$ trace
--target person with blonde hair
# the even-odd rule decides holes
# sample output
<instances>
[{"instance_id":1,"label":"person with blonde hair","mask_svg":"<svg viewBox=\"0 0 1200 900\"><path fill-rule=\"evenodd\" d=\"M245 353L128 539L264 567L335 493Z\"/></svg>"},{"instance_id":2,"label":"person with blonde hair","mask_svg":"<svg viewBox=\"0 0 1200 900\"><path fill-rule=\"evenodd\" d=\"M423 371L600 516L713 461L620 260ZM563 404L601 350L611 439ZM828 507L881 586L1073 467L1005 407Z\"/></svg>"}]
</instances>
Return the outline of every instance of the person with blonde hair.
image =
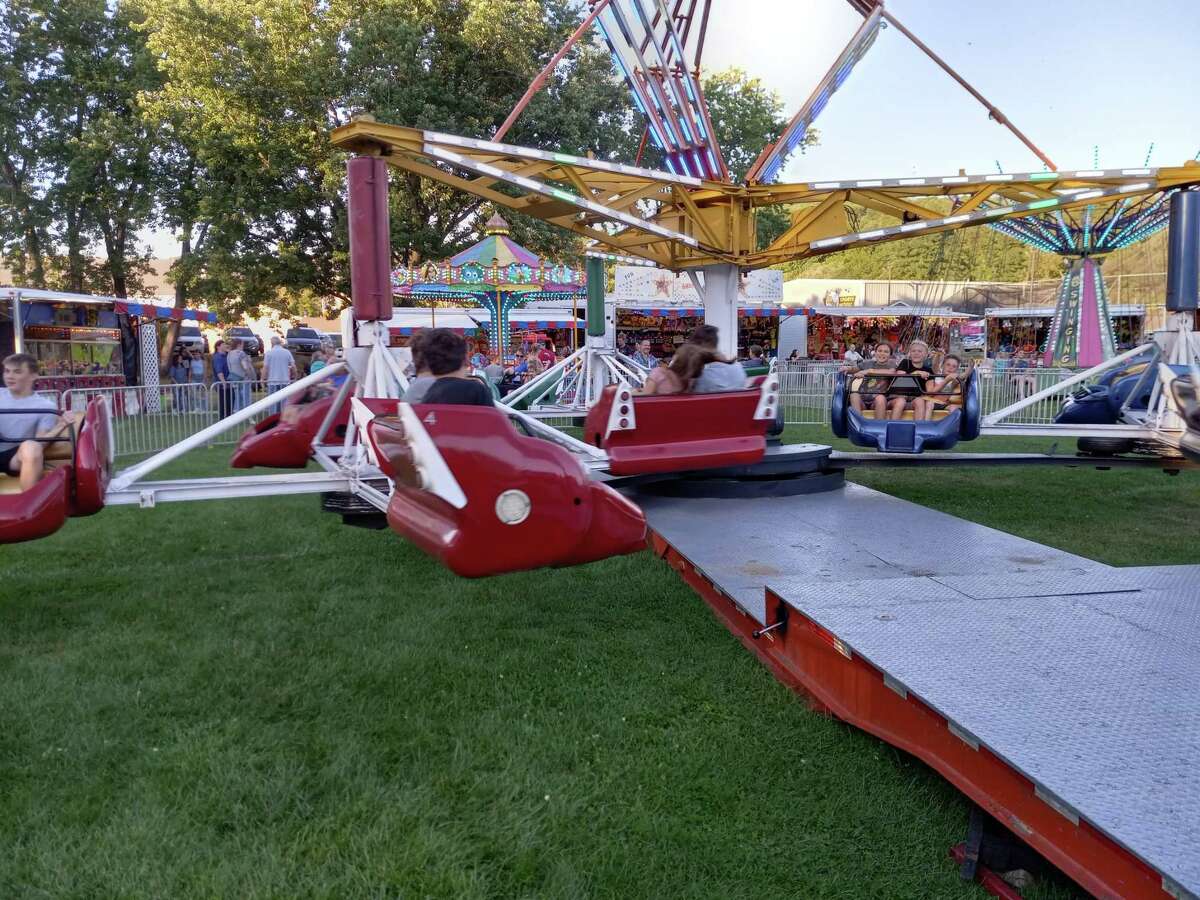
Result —
<instances>
[{"instance_id":1,"label":"person with blonde hair","mask_svg":"<svg viewBox=\"0 0 1200 900\"><path fill-rule=\"evenodd\" d=\"M888 418L895 420L901 419L908 405L925 394L927 381L934 376L928 343L918 339L910 342L906 356L896 367L897 374L912 376L905 379L896 378L888 392Z\"/></svg>"}]
</instances>

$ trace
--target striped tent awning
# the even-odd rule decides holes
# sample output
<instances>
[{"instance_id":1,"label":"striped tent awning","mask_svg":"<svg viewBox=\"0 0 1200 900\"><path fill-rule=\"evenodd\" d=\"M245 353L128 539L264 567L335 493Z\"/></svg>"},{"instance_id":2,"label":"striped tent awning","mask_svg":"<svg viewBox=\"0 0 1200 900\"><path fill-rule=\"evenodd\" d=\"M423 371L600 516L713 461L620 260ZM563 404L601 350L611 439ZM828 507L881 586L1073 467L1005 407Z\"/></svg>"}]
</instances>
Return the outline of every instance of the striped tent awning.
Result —
<instances>
[{"instance_id":1,"label":"striped tent awning","mask_svg":"<svg viewBox=\"0 0 1200 900\"><path fill-rule=\"evenodd\" d=\"M147 317L180 320L192 320L212 324L216 324L218 320L216 313L193 309L157 306L153 304L119 301L114 304L114 308L117 313Z\"/></svg>"},{"instance_id":2,"label":"striped tent awning","mask_svg":"<svg viewBox=\"0 0 1200 900\"><path fill-rule=\"evenodd\" d=\"M420 331L432 327L428 326L415 325L411 326L389 327L388 332L393 335L406 336L410 336ZM446 329L458 334L463 335L472 335L478 332L479 328L450 327ZM442 328L447 327L439 325L438 328Z\"/></svg>"},{"instance_id":3,"label":"striped tent awning","mask_svg":"<svg viewBox=\"0 0 1200 900\"><path fill-rule=\"evenodd\" d=\"M787 317L799 315L811 315L813 311L811 307L745 307L739 308L738 313L739 318L766 318ZM640 315L672 318L693 317L704 317L704 311L703 307L686 307L648 308L636 307L634 308L621 308L621 311Z\"/></svg>"}]
</instances>

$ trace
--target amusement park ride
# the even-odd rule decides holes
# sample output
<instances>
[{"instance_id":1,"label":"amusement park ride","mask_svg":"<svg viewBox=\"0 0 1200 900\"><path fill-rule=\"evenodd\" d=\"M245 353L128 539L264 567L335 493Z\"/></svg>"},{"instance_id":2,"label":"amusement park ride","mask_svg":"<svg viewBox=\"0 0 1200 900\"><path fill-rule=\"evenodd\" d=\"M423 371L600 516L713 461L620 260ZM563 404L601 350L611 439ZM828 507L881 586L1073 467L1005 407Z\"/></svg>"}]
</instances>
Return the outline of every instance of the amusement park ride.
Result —
<instances>
[{"instance_id":1,"label":"amusement park ride","mask_svg":"<svg viewBox=\"0 0 1200 900\"><path fill-rule=\"evenodd\" d=\"M591 561L653 545L781 679L808 692L816 704L924 758L1003 824L1088 889L1106 896L1200 896L1200 787L1195 718L1162 699L1193 691L1200 661L1193 636L1200 621L1200 574L1130 575L842 483L845 465L951 463L1147 464L1175 471L1200 458L1200 343L1194 329L1200 281L1200 164L1057 172L1044 154L875 0L850 0L865 22L777 141L764 148L743 183L730 180L699 81L710 0L600 0L591 0L586 18L490 140L385 124L364 116L333 132L333 144L347 151L353 308L342 314L344 358L110 478L112 434L106 407L94 401L77 436L75 457L28 493L0 493L0 542L37 538L102 505L307 493L342 496L344 511L384 513L391 528L466 577ZM983 416L971 377L956 409L932 421L882 421L847 407L853 384L841 382L831 412L834 430L889 453L836 454L828 446L769 444L780 406L778 376L768 372L739 392L638 397L642 371L604 336L604 260L625 257L688 273L732 356L740 273L792 259L973 226L988 226L1079 261L1067 272L1048 357L1093 365L1070 380L1082 386L1054 426L1005 426L1005 419L1053 389ZM403 400L408 382L385 325L393 310L388 202L388 167L395 167L572 231L588 241L587 345L493 408L410 405ZM887 22L914 41L1050 167L1046 171L777 184L784 161ZM1104 684L1128 669L1151 722L1077 737L1056 731L1075 768L1036 755L1028 735L996 715L972 716L989 690L984 664L964 670L957 660L979 657L998 670L1019 668L1022 641L1061 641L1067 658L1087 657L1076 645L1087 627L1102 629L1108 647L1154 642L1161 666L1112 653ZM595 24L647 121L645 138L663 160L663 170L501 142L537 87ZM1096 257L1170 222L1170 327L1128 353L1112 354ZM153 481L148 475L232 427L322 385L337 386L287 419L272 415L241 438L232 465L305 468L292 474ZM922 455L984 432L1078 436L1102 452L1141 451L1137 457ZM952 559L904 537L854 538L896 514L925 534L963 534L973 549ZM1022 684L1027 724L1041 721L1040 700L1099 702L1069 671L1055 669L1041 688ZM772 206L787 206L792 224L765 247L757 239L756 214ZM1137 800L1138 822L1123 815L1129 792L1158 795L1165 779L1178 802L1166 813ZM543 423L528 400L583 420L583 440ZM863 232L851 226L855 206L895 221ZM759 547L784 510L793 539ZM1086 766L1110 774L1106 789L1089 789ZM1155 601L1181 619L1145 622ZM1172 754L1166 770L1135 761L1155 753ZM881 631L893 625L907 642L907 657ZM980 862L978 843L968 847L964 873ZM956 672L956 692L930 659ZM930 606L946 610L946 622L929 622ZM746 581L748 551L758 573ZM1116 771L1134 772L1113 789ZM720 535L703 524L720 516ZM1069 715L1051 704L1044 716Z\"/></svg>"}]
</instances>

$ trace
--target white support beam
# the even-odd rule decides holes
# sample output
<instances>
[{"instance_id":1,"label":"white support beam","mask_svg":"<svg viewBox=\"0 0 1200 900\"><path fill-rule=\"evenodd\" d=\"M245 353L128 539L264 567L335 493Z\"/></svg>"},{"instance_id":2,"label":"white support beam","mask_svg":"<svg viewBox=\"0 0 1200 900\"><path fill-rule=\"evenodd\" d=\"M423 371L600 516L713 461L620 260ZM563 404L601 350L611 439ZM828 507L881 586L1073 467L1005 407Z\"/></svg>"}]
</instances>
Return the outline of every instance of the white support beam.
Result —
<instances>
[{"instance_id":1,"label":"white support beam","mask_svg":"<svg viewBox=\"0 0 1200 900\"><path fill-rule=\"evenodd\" d=\"M139 482L125 489L110 489L105 495L105 505L137 505L147 509L163 502L263 497L271 497L283 495L350 491L354 480L348 476L322 472L304 472L284 475L254 475Z\"/></svg>"},{"instance_id":2,"label":"white support beam","mask_svg":"<svg viewBox=\"0 0 1200 900\"><path fill-rule=\"evenodd\" d=\"M346 368L344 362L336 362L256 401L233 415L220 420L185 439L155 454L146 460L118 473L110 482L109 492L120 492L143 477L192 450L205 445L235 425L252 420L257 415L279 404L290 397L303 393L312 385L340 373Z\"/></svg>"}]
</instances>

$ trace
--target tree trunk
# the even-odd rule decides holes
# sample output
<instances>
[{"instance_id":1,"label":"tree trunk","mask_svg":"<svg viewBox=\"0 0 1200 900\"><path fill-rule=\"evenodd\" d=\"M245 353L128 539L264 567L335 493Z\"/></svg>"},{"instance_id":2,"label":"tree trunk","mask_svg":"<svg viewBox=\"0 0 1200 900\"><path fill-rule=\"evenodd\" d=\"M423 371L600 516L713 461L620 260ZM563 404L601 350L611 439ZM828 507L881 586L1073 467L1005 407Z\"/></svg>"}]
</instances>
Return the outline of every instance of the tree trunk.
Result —
<instances>
[{"instance_id":1,"label":"tree trunk","mask_svg":"<svg viewBox=\"0 0 1200 900\"><path fill-rule=\"evenodd\" d=\"M160 349L160 372L165 373L169 366L170 360L176 346L182 321L178 319L172 319L168 326L165 339ZM179 260L175 265L180 266L186 265L187 260L191 252L191 237L192 227L190 223L184 223ZM177 279L174 288L174 309L182 309L186 308L187 286L185 279Z\"/></svg>"},{"instance_id":2,"label":"tree trunk","mask_svg":"<svg viewBox=\"0 0 1200 900\"><path fill-rule=\"evenodd\" d=\"M84 261L82 249L79 208L69 202L65 210L66 226L67 258L68 265L67 274L68 290L77 293L84 293Z\"/></svg>"}]
</instances>

